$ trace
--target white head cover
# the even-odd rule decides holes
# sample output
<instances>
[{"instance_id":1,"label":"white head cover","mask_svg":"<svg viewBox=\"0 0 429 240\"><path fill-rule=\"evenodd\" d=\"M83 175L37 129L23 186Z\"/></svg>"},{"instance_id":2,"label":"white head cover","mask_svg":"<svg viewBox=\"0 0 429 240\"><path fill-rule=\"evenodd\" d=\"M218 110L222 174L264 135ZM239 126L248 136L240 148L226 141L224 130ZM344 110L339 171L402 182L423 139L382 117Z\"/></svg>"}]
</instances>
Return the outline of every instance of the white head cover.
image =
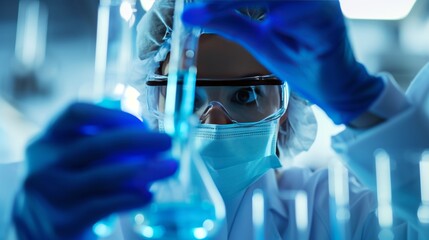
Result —
<instances>
[{"instance_id":1,"label":"white head cover","mask_svg":"<svg viewBox=\"0 0 429 240\"><path fill-rule=\"evenodd\" d=\"M153 127L157 126L157 120L154 115L148 111L146 99L151 96L151 90L146 85L147 78L158 70L161 64L166 58L170 50L170 44L173 22L174 0L157 0L150 10L144 15L138 25L137 42L138 55L140 60L135 63L131 84L134 87L141 93L140 98L143 108L143 118ZM317 130L317 123L313 112L309 103L292 92L287 110L288 119L280 127L278 138L278 147L281 160L292 160L298 154L309 149L315 139ZM239 12L244 15L256 20L263 20L265 13L263 9L240 9Z\"/></svg>"}]
</instances>

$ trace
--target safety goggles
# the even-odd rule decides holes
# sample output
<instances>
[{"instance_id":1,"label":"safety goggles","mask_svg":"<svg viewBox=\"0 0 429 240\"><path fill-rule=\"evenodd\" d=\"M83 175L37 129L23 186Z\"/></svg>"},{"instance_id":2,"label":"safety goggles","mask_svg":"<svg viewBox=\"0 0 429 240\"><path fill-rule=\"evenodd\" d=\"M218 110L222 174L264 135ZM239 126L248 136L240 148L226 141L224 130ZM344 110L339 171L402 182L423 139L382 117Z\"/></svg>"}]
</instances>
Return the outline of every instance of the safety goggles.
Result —
<instances>
[{"instance_id":1,"label":"safety goggles","mask_svg":"<svg viewBox=\"0 0 429 240\"><path fill-rule=\"evenodd\" d=\"M279 118L285 111L288 103L289 95L287 84L272 75L265 75L263 76L257 76L238 78L220 79L198 78L196 82L195 97L193 109L194 114L198 116L202 122L211 114L211 109L216 108L220 109L232 123L254 123L267 121ZM167 76L161 75L154 75L146 82L147 86L147 98L148 110L158 117L163 117L165 108L165 103L167 88ZM179 81L179 85L184 83Z\"/></svg>"}]
</instances>

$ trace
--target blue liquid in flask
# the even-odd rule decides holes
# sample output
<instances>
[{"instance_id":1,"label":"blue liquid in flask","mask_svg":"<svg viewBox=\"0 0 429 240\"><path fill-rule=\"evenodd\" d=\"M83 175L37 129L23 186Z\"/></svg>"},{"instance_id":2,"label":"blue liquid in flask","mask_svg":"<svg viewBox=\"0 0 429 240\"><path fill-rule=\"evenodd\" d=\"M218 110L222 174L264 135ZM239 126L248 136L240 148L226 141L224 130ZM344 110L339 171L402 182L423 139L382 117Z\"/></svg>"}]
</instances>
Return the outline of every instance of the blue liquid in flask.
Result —
<instances>
[{"instance_id":1,"label":"blue liquid in flask","mask_svg":"<svg viewBox=\"0 0 429 240\"><path fill-rule=\"evenodd\" d=\"M163 203L151 204L134 215L134 228L137 233L147 239L180 240L207 239L215 232L216 224L215 208L211 203L201 202L197 204L193 203Z\"/></svg>"}]
</instances>

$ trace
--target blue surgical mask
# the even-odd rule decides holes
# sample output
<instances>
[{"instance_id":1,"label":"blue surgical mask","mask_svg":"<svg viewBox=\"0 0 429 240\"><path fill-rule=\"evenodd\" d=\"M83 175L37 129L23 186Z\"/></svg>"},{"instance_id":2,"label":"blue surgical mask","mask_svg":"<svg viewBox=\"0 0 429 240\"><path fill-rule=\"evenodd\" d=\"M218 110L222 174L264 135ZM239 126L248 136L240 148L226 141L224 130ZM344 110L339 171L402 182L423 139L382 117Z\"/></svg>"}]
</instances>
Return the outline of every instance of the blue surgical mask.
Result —
<instances>
[{"instance_id":1,"label":"blue surgical mask","mask_svg":"<svg viewBox=\"0 0 429 240\"><path fill-rule=\"evenodd\" d=\"M278 125L278 120L279 119L250 126L245 126L234 124L224 124L220 125L214 124L200 124L197 128L195 134L196 148L199 152L223 198L228 198L246 188L266 173L269 169L281 167L281 163L276 155L276 145Z\"/></svg>"}]
</instances>

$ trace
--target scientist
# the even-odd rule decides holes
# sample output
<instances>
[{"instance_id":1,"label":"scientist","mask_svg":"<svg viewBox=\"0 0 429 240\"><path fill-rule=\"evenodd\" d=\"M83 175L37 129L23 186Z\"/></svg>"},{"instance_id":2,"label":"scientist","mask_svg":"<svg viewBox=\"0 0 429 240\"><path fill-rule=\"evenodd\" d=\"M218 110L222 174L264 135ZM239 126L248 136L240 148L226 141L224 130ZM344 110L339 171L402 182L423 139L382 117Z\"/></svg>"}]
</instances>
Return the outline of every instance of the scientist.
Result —
<instances>
[{"instance_id":1,"label":"scientist","mask_svg":"<svg viewBox=\"0 0 429 240\"><path fill-rule=\"evenodd\" d=\"M203 144L198 146L214 180L224 199L227 212L226 231L220 233L219 239L251 239L251 193L254 188L264 189L267 205L265 239L325 239L333 239L329 219L329 197L326 171L311 172L306 169L292 168L275 172L281 165L279 158L286 161L308 147L314 134L314 117L301 97L320 106L336 123L344 123L350 128L333 140L335 148L348 157L346 163L354 174L368 187L375 191L375 175L372 154L377 147L385 148L389 153L398 153L399 149L421 151L428 146L427 100L429 68L424 68L415 80L406 97L388 75L372 76L355 59L347 37L344 21L337 1L252 1L258 8L246 8L241 1L229 2L206 1L187 10L183 16L184 22L204 27L205 34L201 35L198 59L198 90L200 102L196 101L195 112L201 119L197 134ZM149 124L143 124L136 118L126 113L81 103L73 104L55 119L48 127L27 149L26 174L23 183L16 196L13 212L13 231L18 239L92 239L91 227L95 222L115 212L122 212L143 206L151 201L150 184L173 174L178 167L174 159L163 159L163 153L171 148L171 138L148 128L153 127L163 128L159 118L163 110L163 88L168 70L168 56L172 17L172 1L160 0L141 20L138 44L142 67L140 78L131 83L142 91L142 101L148 106L144 115ZM396 239L421 239L426 226L420 224L416 213L420 202L418 167L402 155L398 155L397 167L406 167L406 173L399 171L393 173L393 203L398 219L393 226ZM374 193L351 181L350 192L351 229L352 239L377 239L379 231L377 219ZM304 190L309 198L309 226L303 236L299 235L292 212L292 203L281 194L291 190ZM212 148L217 146L225 156L218 159L211 157ZM287 82L292 92L289 97L285 85L279 79ZM123 225L122 234L127 237L127 227ZM229 173L225 168L233 169L236 176ZM238 145L231 152L231 142Z\"/></svg>"}]
</instances>

